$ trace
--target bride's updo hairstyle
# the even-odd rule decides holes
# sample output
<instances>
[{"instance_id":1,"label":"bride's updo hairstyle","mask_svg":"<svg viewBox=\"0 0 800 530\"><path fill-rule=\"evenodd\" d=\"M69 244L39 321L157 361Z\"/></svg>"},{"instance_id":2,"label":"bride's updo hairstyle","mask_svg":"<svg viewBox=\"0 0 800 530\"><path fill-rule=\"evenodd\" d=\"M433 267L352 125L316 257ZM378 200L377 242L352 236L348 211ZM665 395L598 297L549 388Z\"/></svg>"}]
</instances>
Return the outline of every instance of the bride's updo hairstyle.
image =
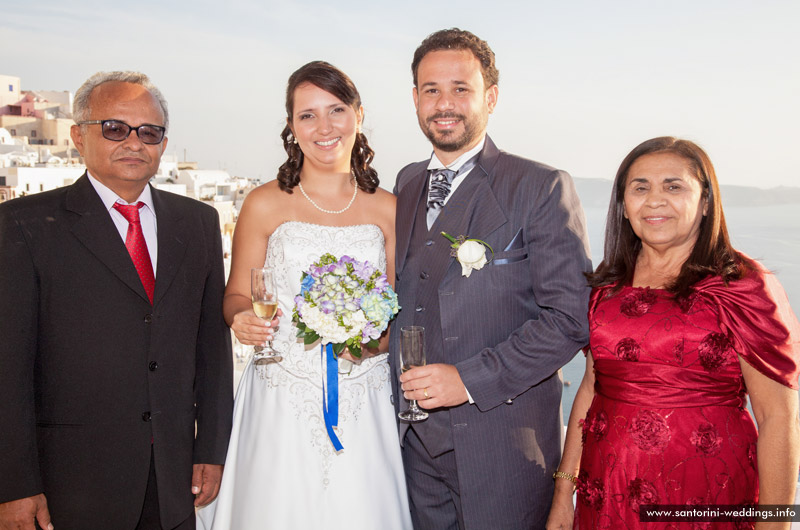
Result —
<instances>
[{"instance_id":1,"label":"bride's updo hairstyle","mask_svg":"<svg viewBox=\"0 0 800 530\"><path fill-rule=\"evenodd\" d=\"M277 179L281 190L292 193L293 188L299 183L304 156L299 144L295 143L293 135L289 126L292 122L294 102L294 93L297 87L305 83L310 83L334 96L357 111L361 106L361 98L352 80L340 70L325 61L313 61L296 70L289 78L286 91L286 101L287 123L281 134L285 151L289 158L279 167ZM370 148L366 136L361 132L357 132L351 156L351 170L360 189L368 193L374 193L379 184L377 172L371 165L375 152Z\"/></svg>"}]
</instances>

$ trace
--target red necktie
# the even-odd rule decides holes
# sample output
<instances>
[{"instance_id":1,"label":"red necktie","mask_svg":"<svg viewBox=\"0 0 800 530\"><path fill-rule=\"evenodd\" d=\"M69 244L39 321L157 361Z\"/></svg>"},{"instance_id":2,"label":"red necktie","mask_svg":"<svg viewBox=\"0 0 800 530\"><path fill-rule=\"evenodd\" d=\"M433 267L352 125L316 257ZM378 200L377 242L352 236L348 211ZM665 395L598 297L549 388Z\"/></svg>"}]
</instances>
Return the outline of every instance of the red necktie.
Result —
<instances>
[{"instance_id":1,"label":"red necktie","mask_svg":"<svg viewBox=\"0 0 800 530\"><path fill-rule=\"evenodd\" d=\"M124 205L120 203L115 203L113 207L123 215L129 224L126 236L125 244L140 278L151 304L153 303L153 299L155 280L152 264L140 222L139 209L143 207L144 203L140 201L133 205Z\"/></svg>"}]
</instances>

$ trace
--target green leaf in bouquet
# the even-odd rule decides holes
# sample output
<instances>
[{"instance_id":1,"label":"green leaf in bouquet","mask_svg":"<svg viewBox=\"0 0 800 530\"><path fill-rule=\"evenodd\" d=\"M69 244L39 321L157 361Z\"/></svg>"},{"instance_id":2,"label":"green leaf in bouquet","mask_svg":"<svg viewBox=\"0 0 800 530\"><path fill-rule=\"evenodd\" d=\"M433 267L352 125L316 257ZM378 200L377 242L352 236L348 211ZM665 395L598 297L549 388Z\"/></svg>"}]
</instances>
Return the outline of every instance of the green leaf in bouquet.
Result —
<instances>
[{"instance_id":1,"label":"green leaf in bouquet","mask_svg":"<svg viewBox=\"0 0 800 530\"><path fill-rule=\"evenodd\" d=\"M317 335L317 333L312 330L307 330L305 335L304 338L304 344L307 345L312 344L321 338Z\"/></svg>"}]
</instances>

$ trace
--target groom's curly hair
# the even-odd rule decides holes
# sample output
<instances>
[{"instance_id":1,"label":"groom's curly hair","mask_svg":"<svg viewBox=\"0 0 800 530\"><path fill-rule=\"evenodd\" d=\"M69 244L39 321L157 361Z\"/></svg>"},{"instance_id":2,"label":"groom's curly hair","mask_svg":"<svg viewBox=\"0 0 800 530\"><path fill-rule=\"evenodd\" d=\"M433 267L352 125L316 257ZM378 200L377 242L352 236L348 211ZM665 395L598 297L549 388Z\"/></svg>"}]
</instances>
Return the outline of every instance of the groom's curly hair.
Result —
<instances>
[{"instance_id":1,"label":"groom's curly hair","mask_svg":"<svg viewBox=\"0 0 800 530\"><path fill-rule=\"evenodd\" d=\"M411 66L414 86L418 87L418 67L423 58L430 52L444 50L466 50L471 52L480 62L483 77L486 89L498 84L499 78L499 72L495 65L495 55L487 42L468 31L457 28L452 28L435 32L426 37L415 51Z\"/></svg>"}]
</instances>

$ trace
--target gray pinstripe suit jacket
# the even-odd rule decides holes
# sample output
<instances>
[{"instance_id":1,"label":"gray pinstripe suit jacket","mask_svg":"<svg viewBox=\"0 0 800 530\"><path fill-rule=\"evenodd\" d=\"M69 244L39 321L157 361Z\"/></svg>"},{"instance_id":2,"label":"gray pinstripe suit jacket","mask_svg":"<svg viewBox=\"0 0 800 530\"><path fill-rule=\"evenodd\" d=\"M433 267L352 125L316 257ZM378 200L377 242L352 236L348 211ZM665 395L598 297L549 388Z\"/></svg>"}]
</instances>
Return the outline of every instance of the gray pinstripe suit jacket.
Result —
<instances>
[{"instance_id":1,"label":"gray pinstripe suit jacket","mask_svg":"<svg viewBox=\"0 0 800 530\"><path fill-rule=\"evenodd\" d=\"M590 290L582 273L591 269L584 214L569 174L498 150L488 136L477 165L453 194L429 232L417 217L424 216L427 185L427 160L403 168L397 177L396 267L398 295L402 309L393 327L424 325L429 363L442 362L455 365L475 403L433 411L429 420L414 427L427 449L434 455L452 447L455 453L466 528L538 528L544 526L554 486L551 476L559 462L562 431L560 370L588 340L587 305ZM449 255L449 243L440 232L484 240L495 250L494 261L469 277L462 276L459 263ZM392 333L393 392L397 409L407 405L397 387L399 332ZM399 428L402 440L409 425L401 423Z\"/></svg>"}]
</instances>

